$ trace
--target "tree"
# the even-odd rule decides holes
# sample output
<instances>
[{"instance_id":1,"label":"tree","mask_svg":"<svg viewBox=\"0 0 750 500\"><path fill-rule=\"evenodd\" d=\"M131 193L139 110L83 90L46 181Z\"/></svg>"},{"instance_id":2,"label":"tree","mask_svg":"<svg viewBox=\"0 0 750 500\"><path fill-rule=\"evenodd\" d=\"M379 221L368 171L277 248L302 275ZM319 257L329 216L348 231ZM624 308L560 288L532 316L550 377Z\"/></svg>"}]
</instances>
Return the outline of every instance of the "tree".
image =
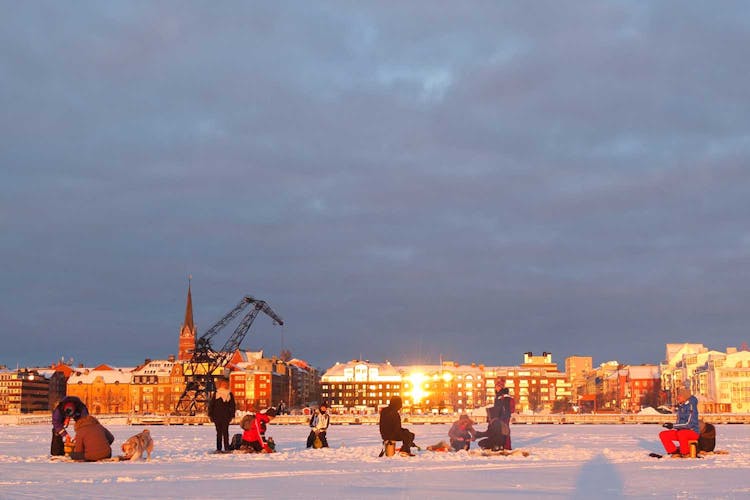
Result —
<instances>
[{"instance_id":1,"label":"tree","mask_svg":"<svg viewBox=\"0 0 750 500\"><path fill-rule=\"evenodd\" d=\"M285 348L280 351L279 357L282 361L287 362L291 360L292 358L292 354L290 350Z\"/></svg>"}]
</instances>

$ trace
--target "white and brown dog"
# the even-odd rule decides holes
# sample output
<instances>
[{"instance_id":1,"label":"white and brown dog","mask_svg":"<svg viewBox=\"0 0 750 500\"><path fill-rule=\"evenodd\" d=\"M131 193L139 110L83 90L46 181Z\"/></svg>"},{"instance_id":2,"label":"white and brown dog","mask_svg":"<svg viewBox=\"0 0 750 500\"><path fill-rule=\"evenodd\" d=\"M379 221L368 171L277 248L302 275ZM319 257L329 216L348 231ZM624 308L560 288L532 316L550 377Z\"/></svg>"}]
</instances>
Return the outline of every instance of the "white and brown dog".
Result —
<instances>
[{"instance_id":1,"label":"white and brown dog","mask_svg":"<svg viewBox=\"0 0 750 500\"><path fill-rule=\"evenodd\" d=\"M150 460L150 456L153 450L153 440L148 429L145 429L141 432L131 437L124 442L121 447L124 454L120 459L134 461L142 459L144 452L147 454L147 460Z\"/></svg>"}]
</instances>

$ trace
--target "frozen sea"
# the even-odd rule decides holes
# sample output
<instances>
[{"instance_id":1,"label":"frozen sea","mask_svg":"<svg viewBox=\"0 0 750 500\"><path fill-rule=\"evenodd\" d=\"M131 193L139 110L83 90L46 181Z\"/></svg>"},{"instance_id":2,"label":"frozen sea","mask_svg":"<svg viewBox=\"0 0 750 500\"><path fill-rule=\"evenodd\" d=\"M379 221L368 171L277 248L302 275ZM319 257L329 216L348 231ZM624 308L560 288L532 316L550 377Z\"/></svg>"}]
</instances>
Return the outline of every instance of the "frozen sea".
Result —
<instances>
[{"instance_id":1,"label":"frozen sea","mask_svg":"<svg viewBox=\"0 0 750 500\"><path fill-rule=\"evenodd\" d=\"M330 449L314 450L304 448L308 427L269 425L269 434L278 442L278 454L211 454L216 442L213 426L149 426L156 446L151 462L78 463L51 461L48 455L51 430L50 425L0 425L0 499L35 498L114 498L119 499L152 498L187 499L228 498L287 498L324 499L385 498L391 499L430 498L609 498L750 498L750 425L717 425L717 447L730 453L697 459L649 458L648 452L661 452L657 425L513 425L513 447L530 451L530 456L476 456L465 453L418 452L416 457L377 458L381 447L377 426L332 426L329 430ZM411 425L422 448L446 438L448 425ZM107 426L117 438L113 447L118 454L121 442L144 428L120 424ZM240 431L238 426L232 426L230 434Z\"/></svg>"}]
</instances>

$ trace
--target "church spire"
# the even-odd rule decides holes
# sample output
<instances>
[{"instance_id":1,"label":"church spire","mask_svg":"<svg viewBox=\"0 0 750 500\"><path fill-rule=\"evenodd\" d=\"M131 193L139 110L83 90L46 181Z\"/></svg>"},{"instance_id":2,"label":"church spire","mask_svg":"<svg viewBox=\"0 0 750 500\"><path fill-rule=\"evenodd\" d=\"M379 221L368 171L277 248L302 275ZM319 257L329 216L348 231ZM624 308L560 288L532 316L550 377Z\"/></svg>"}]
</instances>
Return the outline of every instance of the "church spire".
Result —
<instances>
[{"instance_id":1,"label":"church spire","mask_svg":"<svg viewBox=\"0 0 750 500\"><path fill-rule=\"evenodd\" d=\"M188 290L186 307L184 323L183 324L180 331L178 357L179 360L190 360L193 352L195 348L196 334L193 318L193 314L191 288L191 282L192 276L189 276Z\"/></svg>"},{"instance_id":2,"label":"church spire","mask_svg":"<svg viewBox=\"0 0 750 500\"><path fill-rule=\"evenodd\" d=\"M183 325L183 328L187 327L191 331L195 331L193 320L192 298L191 295L191 281L192 277L190 274L189 279L189 286L188 290L185 317Z\"/></svg>"}]
</instances>

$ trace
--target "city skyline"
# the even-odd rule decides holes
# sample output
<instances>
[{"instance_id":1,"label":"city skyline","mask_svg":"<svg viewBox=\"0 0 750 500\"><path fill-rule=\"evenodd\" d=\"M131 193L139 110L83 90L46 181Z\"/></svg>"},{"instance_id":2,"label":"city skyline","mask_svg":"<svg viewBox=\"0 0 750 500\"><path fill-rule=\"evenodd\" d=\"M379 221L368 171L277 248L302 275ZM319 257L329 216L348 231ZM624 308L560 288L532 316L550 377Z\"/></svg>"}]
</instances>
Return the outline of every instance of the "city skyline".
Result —
<instances>
[{"instance_id":1,"label":"city skyline","mask_svg":"<svg viewBox=\"0 0 750 500\"><path fill-rule=\"evenodd\" d=\"M745 2L635 4L627 2L456 3L354 4L347 2L200 3L56 2L9 3L0 22L0 263L1 364L28 365L73 356L83 362L128 365L176 353L188 278L191 274L198 336L246 294L267 301L286 321L281 329L260 317L242 347L277 354L284 347L322 367L360 355L401 364L453 358L510 366L522 352L552 352L558 360L584 352L598 360L660 361L665 343L709 341L720 349L748 342L750 282L745 275L750 259L750 107L746 47L750 42L750 15Z\"/></svg>"}]
</instances>

